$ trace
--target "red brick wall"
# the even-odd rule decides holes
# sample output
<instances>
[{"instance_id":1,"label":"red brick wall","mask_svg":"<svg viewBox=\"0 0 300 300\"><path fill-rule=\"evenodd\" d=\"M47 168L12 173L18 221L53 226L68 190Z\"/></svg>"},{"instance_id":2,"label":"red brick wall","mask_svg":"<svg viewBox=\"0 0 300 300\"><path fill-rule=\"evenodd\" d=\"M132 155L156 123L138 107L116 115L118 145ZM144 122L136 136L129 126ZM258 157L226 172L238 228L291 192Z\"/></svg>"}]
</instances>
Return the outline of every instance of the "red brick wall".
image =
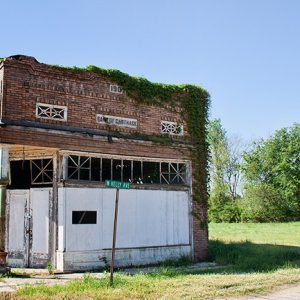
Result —
<instances>
[{"instance_id":1,"label":"red brick wall","mask_svg":"<svg viewBox=\"0 0 300 300\"><path fill-rule=\"evenodd\" d=\"M207 219L208 221L207 214L207 207L199 204L194 201L193 204L193 212L194 216L193 221L193 231L194 253L194 260L197 261L203 261L207 259L208 253L208 228Z\"/></svg>"},{"instance_id":2,"label":"red brick wall","mask_svg":"<svg viewBox=\"0 0 300 300\"><path fill-rule=\"evenodd\" d=\"M63 71L47 65L36 62L34 58L22 57L18 59L9 58L4 61L4 87L3 118L9 120L20 121L24 120L39 123L103 130L107 130L106 125L96 124L96 114L103 114L138 119L138 129L114 127L114 130L131 133L136 132L147 134L160 134L160 120L166 120L180 123L184 123L180 114L180 109L164 108L148 105L141 105L124 94L120 95L109 92L110 82L95 73L74 73L70 71ZM0 143L6 143L71 150L120 155L136 156L171 159L190 159L190 149L183 145L179 146L174 144L168 146L146 142L113 138L113 144L104 137L48 131L22 127L5 126L0 129ZM203 260L207 258L208 238L207 227L202 225L207 223L207 207L200 207L197 203L193 203L193 210L200 219L193 216L193 230L194 256L195 260ZM42 119L36 117L36 102L68 106L68 117L67 122ZM186 132L186 124L183 128Z\"/></svg>"},{"instance_id":3,"label":"red brick wall","mask_svg":"<svg viewBox=\"0 0 300 300\"><path fill-rule=\"evenodd\" d=\"M96 124L96 114L103 114L129 118L133 118L138 120L138 129L115 127L112 129L123 132L138 132L148 134L160 134L160 121L164 120L183 123L179 108L171 110L155 106L146 105L142 105L127 96L126 93L120 94L110 93L109 88L111 82L97 74L89 72L83 73L76 73L55 68L48 65L38 63L29 57L23 57L21 61L13 58L9 58L4 61L5 75L5 82L6 92L4 102L4 118L18 120L34 121L44 123L56 124L95 129L106 129L107 125ZM36 103L38 102L66 106L68 107L68 117L67 122L41 119L36 117Z\"/></svg>"}]
</instances>

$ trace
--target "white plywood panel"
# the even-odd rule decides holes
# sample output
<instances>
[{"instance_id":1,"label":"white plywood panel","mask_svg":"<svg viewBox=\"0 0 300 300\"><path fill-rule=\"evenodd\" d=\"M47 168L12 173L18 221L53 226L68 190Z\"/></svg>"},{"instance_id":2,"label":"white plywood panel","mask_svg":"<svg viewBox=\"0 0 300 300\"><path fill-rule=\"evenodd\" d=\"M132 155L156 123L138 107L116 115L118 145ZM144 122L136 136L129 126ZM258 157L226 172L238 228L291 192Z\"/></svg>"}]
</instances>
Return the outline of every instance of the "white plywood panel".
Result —
<instances>
[{"instance_id":1,"label":"white plywood panel","mask_svg":"<svg viewBox=\"0 0 300 300\"><path fill-rule=\"evenodd\" d=\"M32 244L32 252L42 254L48 254L49 250L49 207L50 189L31 189L31 197L30 202L31 200L32 218L32 237L33 235Z\"/></svg>"},{"instance_id":2,"label":"white plywood panel","mask_svg":"<svg viewBox=\"0 0 300 300\"><path fill-rule=\"evenodd\" d=\"M113 247L112 246L112 239L113 229L114 215L115 193L115 189L103 189L102 192L102 199L103 203L102 218L102 248L104 249Z\"/></svg>"},{"instance_id":3,"label":"white plywood panel","mask_svg":"<svg viewBox=\"0 0 300 300\"><path fill-rule=\"evenodd\" d=\"M124 206L120 211L119 217L120 223L118 230L118 234L123 237L118 245L120 247L136 247L159 246L182 244L189 244L189 223L188 200L188 196L186 192L168 191L133 190L126 193L132 192L136 194L136 206L135 214L129 213L126 207L127 201L123 200ZM128 226L124 220L125 218L127 222L132 222L131 226L135 227L135 233L131 236L132 240L127 236L128 232L126 229Z\"/></svg>"},{"instance_id":4,"label":"white plywood panel","mask_svg":"<svg viewBox=\"0 0 300 300\"><path fill-rule=\"evenodd\" d=\"M24 252L25 250L25 230L24 226L25 218L25 209L27 204L28 196L28 191L8 191L9 199L9 214L8 245L8 252L15 252L19 251Z\"/></svg>"},{"instance_id":5,"label":"white plywood panel","mask_svg":"<svg viewBox=\"0 0 300 300\"><path fill-rule=\"evenodd\" d=\"M86 189L74 188L67 188L65 196L66 213L65 214L66 218L65 222L66 226L66 249L71 251L94 250L102 248L102 236L103 232L102 227L102 205L103 191L100 189L92 189L84 188ZM72 224L72 211L97 211L97 224Z\"/></svg>"},{"instance_id":6,"label":"white plywood panel","mask_svg":"<svg viewBox=\"0 0 300 300\"><path fill-rule=\"evenodd\" d=\"M175 210L174 210L176 214L174 219L176 220L174 232L175 232L176 238L178 244L189 244L190 242L189 230L190 224L189 220L190 219L185 216L189 216L189 203L187 200L188 195L185 193L180 192L182 193L177 193L174 195L176 206Z\"/></svg>"},{"instance_id":7,"label":"white plywood panel","mask_svg":"<svg viewBox=\"0 0 300 300\"><path fill-rule=\"evenodd\" d=\"M58 251L64 251L65 245L65 201L64 192L65 194L66 189L62 188L58 188Z\"/></svg>"},{"instance_id":8,"label":"white plywood panel","mask_svg":"<svg viewBox=\"0 0 300 300\"><path fill-rule=\"evenodd\" d=\"M134 247L138 247L133 245L136 245L137 235L136 237L137 231L137 225L135 221L138 212L137 207L137 194L129 190L121 190L120 193L119 208L118 221L117 234L116 247L126 247L131 244Z\"/></svg>"},{"instance_id":9,"label":"white plywood panel","mask_svg":"<svg viewBox=\"0 0 300 300\"><path fill-rule=\"evenodd\" d=\"M136 236L135 243L139 247L153 246L157 246L166 245L166 224L167 220L165 217L166 210L164 206L166 199L164 199L163 191L148 191L139 190L137 193L137 202L136 225Z\"/></svg>"},{"instance_id":10,"label":"white plywood panel","mask_svg":"<svg viewBox=\"0 0 300 300\"><path fill-rule=\"evenodd\" d=\"M140 190L120 190L118 227L117 230L117 248L149 247L154 246L179 245L189 244L189 200L188 193L184 191ZM72 251L77 251L103 249L111 248L113 227L115 195L115 189L72 188L66 188L66 240L67 250ZM97 210L97 224L84 224L72 225L72 210Z\"/></svg>"}]
</instances>

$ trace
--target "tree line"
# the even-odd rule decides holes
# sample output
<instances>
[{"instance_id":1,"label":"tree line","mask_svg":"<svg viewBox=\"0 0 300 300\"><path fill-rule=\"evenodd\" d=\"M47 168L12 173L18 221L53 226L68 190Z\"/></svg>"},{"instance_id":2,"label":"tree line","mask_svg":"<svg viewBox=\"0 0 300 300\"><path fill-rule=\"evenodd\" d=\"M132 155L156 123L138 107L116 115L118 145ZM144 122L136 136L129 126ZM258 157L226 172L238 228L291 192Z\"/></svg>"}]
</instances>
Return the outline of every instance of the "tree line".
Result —
<instances>
[{"instance_id":1,"label":"tree line","mask_svg":"<svg viewBox=\"0 0 300 300\"><path fill-rule=\"evenodd\" d=\"M226 131L222 125L220 119L210 120L208 131L208 140L210 147L210 181L209 212L209 221L214 222L267 222L300 221L300 124L296 123L289 127L278 130L268 138L255 141L246 147L238 137L229 138Z\"/></svg>"}]
</instances>

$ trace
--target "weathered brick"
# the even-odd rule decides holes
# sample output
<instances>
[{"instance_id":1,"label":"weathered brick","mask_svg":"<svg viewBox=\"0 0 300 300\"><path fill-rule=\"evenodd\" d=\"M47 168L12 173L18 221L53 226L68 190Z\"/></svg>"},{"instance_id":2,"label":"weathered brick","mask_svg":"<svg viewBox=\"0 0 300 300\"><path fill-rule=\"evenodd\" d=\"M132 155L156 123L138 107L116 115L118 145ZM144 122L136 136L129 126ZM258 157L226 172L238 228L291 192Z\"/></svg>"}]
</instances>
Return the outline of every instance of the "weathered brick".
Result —
<instances>
[{"instance_id":1,"label":"weathered brick","mask_svg":"<svg viewBox=\"0 0 300 300\"><path fill-rule=\"evenodd\" d=\"M125 94L111 94L109 90L110 82L105 78L97 74L89 72L76 73L71 71L60 70L54 67L39 63L32 57L21 56L8 58L0 65L0 72L4 67L2 115L2 120L25 121L35 122L36 126L43 125L64 126L72 128L83 128L101 131L106 130L112 130L127 134L137 133L151 135L160 135L160 124L161 120L183 123L185 132L188 137L186 124L181 115L182 107L161 106L139 104ZM183 144L162 145L149 142L113 138L113 143L109 143L107 138L80 133L68 134L62 131L53 132L48 130L38 130L28 127L4 126L0 127L0 143L57 148L57 149L83 151L107 154L173 159L191 159L190 147ZM200 220L194 217L193 224L194 260L203 260L207 258L208 241L207 222L207 207L193 203L194 212L201 216ZM43 119L36 117L36 102L56 105L67 106L68 110L67 122ZM117 127L110 128L106 125L96 124L96 114L103 114L138 119L138 125L137 129Z\"/></svg>"}]
</instances>

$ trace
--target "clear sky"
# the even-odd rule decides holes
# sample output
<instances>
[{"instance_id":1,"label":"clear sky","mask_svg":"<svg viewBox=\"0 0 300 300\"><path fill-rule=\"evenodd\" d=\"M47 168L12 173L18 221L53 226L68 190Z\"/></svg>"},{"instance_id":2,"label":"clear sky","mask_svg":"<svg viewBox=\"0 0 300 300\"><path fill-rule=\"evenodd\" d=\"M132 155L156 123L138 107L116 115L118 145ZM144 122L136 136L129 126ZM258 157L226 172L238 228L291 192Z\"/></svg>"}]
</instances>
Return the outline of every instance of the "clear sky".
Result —
<instances>
[{"instance_id":1,"label":"clear sky","mask_svg":"<svg viewBox=\"0 0 300 300\"><path fill-rule=\"evenodd\" d=\"M276 130L300 121L300 0L294 0L56 0L2 0L0 10L0 58L16 54L24 54L33 56L40 62L70 66L85 66L93 64L101 67L119 69L132 75L145 77L151 81L169 83L191 83L203 86L212 95L211 117L221 119L229 134L236 134L247 140L254 138L266 137Z\"/></svg>"}]
</instances>

